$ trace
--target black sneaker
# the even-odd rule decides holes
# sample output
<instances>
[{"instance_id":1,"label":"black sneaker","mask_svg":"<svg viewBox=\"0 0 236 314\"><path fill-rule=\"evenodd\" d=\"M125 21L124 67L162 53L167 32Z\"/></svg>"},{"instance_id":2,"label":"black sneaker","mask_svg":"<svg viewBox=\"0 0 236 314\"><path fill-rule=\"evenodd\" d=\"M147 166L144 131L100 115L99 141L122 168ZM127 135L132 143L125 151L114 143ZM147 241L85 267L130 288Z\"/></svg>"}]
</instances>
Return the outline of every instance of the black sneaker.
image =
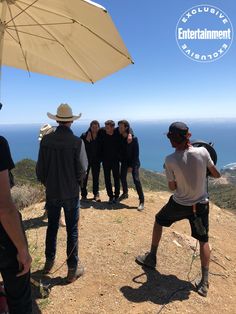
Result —
<instances>
[{"instance_id":1,"label":"black sneaker","mask_svg":"<svg viewBox=\"0 0 236 314\"><path fill-rule=\"evenodd\" d=\"M197 283L198 282L195 282L195 286L197 290L198 294L204 297L206 297L208 292L209 287L209 283L208 282L204 282L202 279L201 281Z\"/></svg>"},{"instance_id":2,"label":"black sneaker","mask_svg":"<svg viewBox=\"0 0 236 314\"><path fill-rule=\"evenodd\" d=\"M152 254L149 252L145 253L144 255L140 255L136 257L135 261L140 265L145 266L149 268L154 269L156 268L156 256Z\"/></svg>"},{"instance_id":3,"label":"black sneaker","mask_svg":"<svg viewBox=\"0 0 236 314\"><path fill-rule=\"evenodd\" d=\"M67 283L71 283L78 279L80 277L84 274L84 267L79 263L77 267L75 268L68 268L68 273L66 279Z\"/></svg>"},{"instance_id":4,"label":"black sneaker","mask_svg":"<svg viewBox=\"0 0 236 314\"><path fill-rule=\"evenodd\" d=\"M118 204L119 202L119 198L114 198L113 200L113 204Z\"/></svg>"},{"instance_id":5,"label":"black sneaker","mask_svg":"<svg viewBox=\"0 0 236 314\"><path fill-rule=\"evenodd\" d=\"M121 201L125 199L128 199L128 193L124 193L120 195L122 196L119 197L119 201Z\"/></svg>"},{"instance_id":6,"label":"black sneaker","mask_svg":"<svg viewBox=\"0 0 236 314\"><path fill-rule=\"evenodd\" d=\"M99 194L97 195L95 195L93 199L95 202L101 202L101 200Z\"/></svg>"},{"instance_id":7,"label":"black sneaker","mask_svg":"<svg viewBox=\"0 0 236 314\"><path fill-rule=\"evenodd\" d=\"M109 203L110 205L113 204L113 197L109 197L108 205Z\"/></svg>"},{"instance_id":8,"label":"black sneaker","mask_svg":"<svg viewBox=\"0 0 236 314\"><path fill-rule=\"evenodd\" d=\"M50 259L46 259L46 261L43 269L43 273L46 274L50 273L50 272L54 265L54 260Z\"/></svg>"},{"instance_id":9,"label":"black sneaker","mask_svg":"<svg viewBox=\"0 0 236 314\"><path fill-rule=\"evenodd\" d=\"M88 200L86 196L82 196L81 199L82 203L83 201L86 202Z\"/></svg>"}]
</instances>

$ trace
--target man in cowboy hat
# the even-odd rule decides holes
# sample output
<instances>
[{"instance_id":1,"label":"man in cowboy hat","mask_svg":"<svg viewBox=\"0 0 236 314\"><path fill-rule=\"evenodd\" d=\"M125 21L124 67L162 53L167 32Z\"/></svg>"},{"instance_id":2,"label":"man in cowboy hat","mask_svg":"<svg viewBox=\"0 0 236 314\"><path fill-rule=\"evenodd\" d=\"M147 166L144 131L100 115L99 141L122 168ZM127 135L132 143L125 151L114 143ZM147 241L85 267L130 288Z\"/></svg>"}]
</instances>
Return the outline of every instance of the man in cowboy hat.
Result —
<instances>
[{"instance_id":1,"label":"man in cowboy hat","mask_svg":"<svg viewBox=\"0 0 236 314\"><path fill-rule=\"evenodd\" d=\"M219 178L220 174L214 164L208 151L203 147L194 147L190 145L190 140L191 134L187 125L182 122L175 122L170 125L167 135L173 148L175 148L175 152L165 158L165 166L166 174L170 190L175 191L165 206L157 213L153 229L152 242L150 251L143 255L137 256L136 261L137 263L150 268L155 269L156 265L156 255L159 243L161 239L163 226L168 227L175 222L184 219L188 219L190 224L192 236L200 242L200 253L202 276L201 280L196 284L197 292L206 298L209 286L208 281L210 254L210 250L208 242L209 201L206 186L206 180L207 168L212 177Z\"/></svg>"},{"instance_id":2,"label":"man in cowboy hat","mask_svg":"<svg viewBox=\"0 0 236 314\"><path fill-rule=\"evenodd\" d=\"M64 209L67 234L67 265L68 267L67 282L71 283L83 274L84 269L79 261L78 254L78 239L79 201L79 197L80 183L83 179L86 173L88 163L83 140L74 135L70 127L74 121L80 118L81 114L77 116L73 116L72 109L66 104L61 104L57 109L57 114L46 113L49 118L57 121L59 125L54 132L44 136L41 141L36 169L38 180L46 186L46 197L48 216L48 225L46 237L46 248L45 250L46 260L44 268L44 273L49 273L54 264L56 252L56 241L59 224L60 212L62 206Z\"/></svg>"},{"instance_id":3,"label":"man in cowboy hat","mask_svg":"<svg viewBox=\"0 0 236 314\"><path fill-rule=\"evenodd\" d=\"M13 203L10 191L9 172L14 166L7 140L4 137L0 136L0 270L3 280L9 309L9 313L28 314L32 313L31 289L30 282L30 268L32 259L29 253L27 241L22 226L20 215ZM3 107L0 103L0 109Z\"/></svg>"}]
</instances>

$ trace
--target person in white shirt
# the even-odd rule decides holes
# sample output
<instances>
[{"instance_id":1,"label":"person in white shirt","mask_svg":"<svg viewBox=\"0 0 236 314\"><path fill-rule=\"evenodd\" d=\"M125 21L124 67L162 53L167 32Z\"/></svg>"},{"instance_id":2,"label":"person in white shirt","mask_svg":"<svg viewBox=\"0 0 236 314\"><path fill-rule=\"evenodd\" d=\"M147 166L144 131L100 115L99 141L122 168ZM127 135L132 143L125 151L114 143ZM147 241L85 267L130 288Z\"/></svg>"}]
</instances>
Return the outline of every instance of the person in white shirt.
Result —
<instances>
[{"instance_id":1,"label":"person in white shirt","mask_svg":"<svg viewBox=\"0 0 236 314\"><path fill-rule=\"evenodd\" d=\"M207 296L209 286L208 279L210 255L210 250L208 240L209 210L209 202L206 183L207 168L212 177L219 178L220 174L213 162L207 149L203 147L195 147L191 146L190 141L191 134L187 125L182 122L175 122L170 125L167 135L173 148L175 148L175 152L165 158L165 168L169 189L175 192L170 198L167 204L157 213L154 225L150 252L136 257L136 263L155 269L156 265L156 255L159 243L161 239L163 227L168 227L175 222L184 219L188 219L190 224L192 237L198 240L200 244L200 254L202 274L201 280L196 284L197 292L203 296Z\"/></svg>"}]
</instances>

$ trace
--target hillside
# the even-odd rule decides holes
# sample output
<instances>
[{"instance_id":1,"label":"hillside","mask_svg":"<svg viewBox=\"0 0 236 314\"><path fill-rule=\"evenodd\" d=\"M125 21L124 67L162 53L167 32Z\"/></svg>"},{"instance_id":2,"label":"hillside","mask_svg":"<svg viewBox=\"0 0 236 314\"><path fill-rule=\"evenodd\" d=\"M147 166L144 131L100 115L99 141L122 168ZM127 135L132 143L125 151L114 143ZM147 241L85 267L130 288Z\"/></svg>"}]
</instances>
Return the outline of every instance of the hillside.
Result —
<instances>
[{"instance_id":1,"label":"hillside","mask_svg":"<svg viewBox=\"0 0 236 314\"><path fill-rule=\"evenodd\" d=\"M216 314L224 312L228 314L235 313L236 302L235 298L236 290L236 248L234 242L236 235L236 216L230 212L223 210L212 204L210 210L210 241L212 249L211 261L210 290L207 298L200 297L195 291L191 281L196 278L200 271L199 257L198 253L193 256L196 241L189 237L189 227L187 222L183 221L165 229L158 254L158 264L157 271L143 269L134 262L135 256L149 250L153 222L155 214L169 198L169 192L145 192L145 209L142 213L135 210L138 203L136 191L129 190L130 197L119 205L111 207L105 202L100 203L88 202L82 204L80 219L80 258L85 267L85 275L72 284L66 286L63 279L66 275L67 269L65 263L66 232L64 227L59 228L56 264L50 276L43 276L41 272L44 262L44 245L47 222L43 215L44 202L30 206L22 211L27 234L33 258L32 274L33 278L41 279L44 284L50 284L52 289L48 299L39 299L34 288L34 313L66 313L95 314L99 313L116 314L179 313L207 313ZM108 200L104 190L101 194L102 201Z\"/></svg>"},{"instance_id":2,"label":"hillside","mask_svg":"<svg viewBox=\"0 0 236 314\"><path fill-rule=\"evenodd\" d=\"M209 192L211 201L220 207L227 209L236 210L236 183L234 179L236 173L232 173L226 172L220 180L215 180L209 179ZM42 198L42 188L37 181L35 173L35 168L36 162L29 159L24 159L16 164L16 168L13 170L15 181L17 185L30 185L31 190L37 188L35 187L40 187L40 193L38 197L36 192L35 194L35 200L38 201ZM143 169L140 169L140 177L144 190L149 191L168 191L165 175ZM100 190L105 188L104 182L104 178L102 169L101 168L100 183ZM132 177L129 173L128 178L128 185L133 188L134 188ZM91 175L88 182L88 190L91 191L92 182L91 181ZM28 195L28 191L26 194Z\"/></svg>"}]
</instances>

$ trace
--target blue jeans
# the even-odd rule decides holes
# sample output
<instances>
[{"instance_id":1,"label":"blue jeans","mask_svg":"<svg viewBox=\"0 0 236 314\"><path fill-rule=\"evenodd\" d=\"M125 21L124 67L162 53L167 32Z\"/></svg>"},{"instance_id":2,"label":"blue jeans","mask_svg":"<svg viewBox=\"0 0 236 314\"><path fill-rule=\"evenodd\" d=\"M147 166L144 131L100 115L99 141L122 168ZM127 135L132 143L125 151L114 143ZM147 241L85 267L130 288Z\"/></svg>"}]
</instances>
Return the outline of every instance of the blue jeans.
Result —
<instances>
[{"instance_id":1,"label":"blue jeans","mask_svg":"<svg viewBox=\"0 0 236 314\"><path fill-rule=\"evenodd\" d=\"M46 247L45 251L46 259L54 260L56 253L56 248L57 236L61 211L61 207L63 207L65 215L66 228L67 234L67 264L69 268L76 268L78 263L78 231L79 209L80 205L79 196L75 198L66 200L47 200L46 207L48 215L48 225L46 237Z\"/></svg>"}]
</instances>

